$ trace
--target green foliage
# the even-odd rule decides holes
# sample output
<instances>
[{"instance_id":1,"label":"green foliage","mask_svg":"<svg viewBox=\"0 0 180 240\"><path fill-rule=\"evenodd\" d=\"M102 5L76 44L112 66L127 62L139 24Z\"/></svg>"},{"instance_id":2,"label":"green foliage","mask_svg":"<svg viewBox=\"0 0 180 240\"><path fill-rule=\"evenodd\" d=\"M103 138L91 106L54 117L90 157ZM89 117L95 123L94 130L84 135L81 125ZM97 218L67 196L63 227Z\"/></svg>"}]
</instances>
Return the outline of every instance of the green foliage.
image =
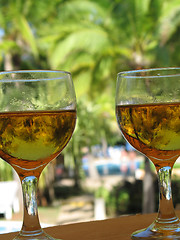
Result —
<instances>
[{"instance_id":1,"label":"green foliage","mask_svg":"<svg viewBox=\"0 0 180 240\"><path fill-rule=\"evenodd\" d=\"M0 181L9 181L13 179L13 175L12 168L9 164L1 159L0 160Z\"/></svg>"},{"instance_id":2,"label":"green foliage","mask_svg":"<svg viewBox=\"0 0 180 240\"><path fill-rule=\"evenodd\" d=\"M121 182L114 186L112 190L110 191L102 185L102 186L98 188L95 192L95 197L100 197L104 198L106 206L108 216L117 216L125 214L133 214L142 213L142 203L143 199L142 192L143 182L138 180L132 183L125 181L126 182ZM179 205L180 197L179 191L180 187L180 182L178 178L173 178L172 182L172 186L173 198L173 202L174 206L178 206ZM155 203L156 211L158 208L159 198L158 183L157 179L154 179L155 195Z\"/></svg>"},{"instance_id":3,"label":"green foliage","mask_svg":"<svg viewBox=\"0 0 180 240\"><path fill-rule=\"evenodd\" d=\"M109 197L109 193L108 189L103 186L99 187L95 192L95 198L103 198L105 201L106 203Z\"/></svg>"},{"instance_id":4,"label":"green foliage","mask_svg":"<svg viewBox=\"0 0 180 240\"><path fill-rule=\"evenodd\" d=\"M110 191L102 185L102 186L98 188L95 192L95 197L98 198L103 198L105 202L108 215L112 216L118 214L124 214L128 212L130 204L130 193L128 188L123 187L119 188L120 187L116 187L111 191Z\"/></svg>"},{"instance_id":5,"label":"green foliage","mask_svg":"<svg viewBox=\"0 0 180 240\"><path fill-rule=\"evenodd\" d=\"M126 182L122 182L115 186L113 188L109 193L109 197L106 202L107 210L107 211L109 215L118 216L120 215L134 213L138 213L142 212L142 193L141 195L142 187L142 183L141 181L137 181L133 183L132 183L125 181Z\"/></svg>"}]
</instances>

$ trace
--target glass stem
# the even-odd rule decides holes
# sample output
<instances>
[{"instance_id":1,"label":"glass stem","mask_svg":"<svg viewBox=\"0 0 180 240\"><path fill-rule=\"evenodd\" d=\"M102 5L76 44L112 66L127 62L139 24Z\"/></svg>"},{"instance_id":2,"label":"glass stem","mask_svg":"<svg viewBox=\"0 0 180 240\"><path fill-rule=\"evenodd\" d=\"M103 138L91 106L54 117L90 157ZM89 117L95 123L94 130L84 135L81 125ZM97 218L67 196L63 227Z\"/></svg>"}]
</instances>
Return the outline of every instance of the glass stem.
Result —
<instances>
[{"instance_id":1,"label":"glass stem","mask_svg":"<svg viewBox=\"0 0 180 240\"><path fill-rule=\"evenodd\" d=\"M39 179L34 176L30 176L26 177L21 180L23 196L24 204L24 215L22 228L20 234L21 235L27 236L32 235L38 235L43 233L43 231L41 228L38 215L37 202L37 194L38 180Z\"/></svg>"},{"instance_id":2,"label":"glass stem","mask_svg":"<svg viewBox=\"0 0 180 240\"><path fill-rule=\"evenodd\" d=\"M171 180L171 167L167 166L168 167L164 167L160 168L157 172L158 173L159 189L159 194L160 192L159 199L159 209L158 216L156 220L159 223L166 223L166 225L168 221L170 223L177 222L178 220L178 218L177 218L175 213L172 199Z\"/></svg>"}]
</instances>

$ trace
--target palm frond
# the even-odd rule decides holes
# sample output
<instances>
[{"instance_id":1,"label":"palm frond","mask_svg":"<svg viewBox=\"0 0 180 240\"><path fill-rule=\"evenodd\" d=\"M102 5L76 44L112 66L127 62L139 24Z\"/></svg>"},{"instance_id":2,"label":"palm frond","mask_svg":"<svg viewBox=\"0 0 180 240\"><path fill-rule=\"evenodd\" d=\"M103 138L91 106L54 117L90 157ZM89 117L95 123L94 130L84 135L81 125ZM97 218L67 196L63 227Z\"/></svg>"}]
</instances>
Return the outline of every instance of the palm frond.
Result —
<instances>
[{"instance_id":1,"label":"palm frond","mask_svg":"<svg viewBox=\"0 0 180 240\"><path fill-rule=\"evenodd\" d=\"M59 42L52 53L50 57L50 63L52 67L56 69L62 62L66 61L66 57L68 57L72 52L81 51L88 52L89 54L93 54L98 52L101 51L106 48L106 47L109 43L107 34L102 29L98 28L93 28L95 29L81 29L78 31L71 34L65 39L64 40Z\"/></svg>"},{"instance_id":2,"label":"palm frond","mask_svg":"<svg viewBox=\"0 0 180 240\"><path fill-rule=\"evenodd\" d=\"M38 57L38 51L36 42L34 34L29 24L24 16L20 15L17 20L17 25L22 35L24 40L28 43L35 57Z\"/></svg>"}]
</instances>

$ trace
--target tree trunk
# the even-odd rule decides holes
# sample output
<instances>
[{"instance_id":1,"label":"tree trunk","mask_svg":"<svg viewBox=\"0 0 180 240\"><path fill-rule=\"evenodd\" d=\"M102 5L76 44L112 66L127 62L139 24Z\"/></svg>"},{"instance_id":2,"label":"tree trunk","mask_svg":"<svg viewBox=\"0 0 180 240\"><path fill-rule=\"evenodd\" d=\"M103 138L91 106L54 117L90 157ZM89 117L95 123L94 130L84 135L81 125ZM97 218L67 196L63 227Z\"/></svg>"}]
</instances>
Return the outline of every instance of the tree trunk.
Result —
<instances>
[{"instance_id":1,"label":"tree trunk","mask_svg":"<svg viewBox=\"0 0 180 240\"><path fill-rule=\"evenodd\" d=\"M55 180L55 164L54 162L50 162L47 167L48 167L48 170L46 175L45 176L47 191L48 189L49 201L52 203L54 201L55 197L54 186L53 184Z\"/></svg>"},{"instance_id":2,"label":"tree trunk","mask_svg":"<svg viewBox=\"0 0 180 240\"><path fill-rule=\"evenodd\" d=\"M77 191L79 191L81 189L80 182L80 165L78 160L76 156L74 156L74 186Z\"/></svg>"},{"instance_id":3,"label":"tree trunk","mask_svg":"<svg viewBox=\"0 0 180 240\"><path fill-rule=\"evenodd\" d=\"M107 157L107 150L108 146L107 141L105 137L102 137L101 141L102 143L102 148L103 156L106 157Z\"/></svg>"},{"instance_id":4,"label":"tree trunk","mask_svg":"<svg viewBox=\"0 0 180 240\"><path fill-rule=\"evenodd\" d=\"M149 159L147 158L145 158L145 175L143 181L143 213L151 213L155 211L155 198L154 189L153 174L150 165Z\"/></svg>"},{"instance_id":5,"label":"tree trunk","mask_svg":"<svg viewBox=\"0 0 180 240\"><path fill-rule=\"evenodd\" d=\"M12 55L10 53L6 53L4 59L4 69L5 71L9 71L13 70L13 66Z\"/></svg>"},{"instance_id":6,"label":"tree trunk","mask_svg":"<svg viewBox=\"0 0 180 240\"><path fill-rule=\"evenodd\" d=\"M88 163L89 177L93 179L99 179L99 175L94 162L94 157L91 155L89 155L88 158Z\"/></svg>"}]
</instances>

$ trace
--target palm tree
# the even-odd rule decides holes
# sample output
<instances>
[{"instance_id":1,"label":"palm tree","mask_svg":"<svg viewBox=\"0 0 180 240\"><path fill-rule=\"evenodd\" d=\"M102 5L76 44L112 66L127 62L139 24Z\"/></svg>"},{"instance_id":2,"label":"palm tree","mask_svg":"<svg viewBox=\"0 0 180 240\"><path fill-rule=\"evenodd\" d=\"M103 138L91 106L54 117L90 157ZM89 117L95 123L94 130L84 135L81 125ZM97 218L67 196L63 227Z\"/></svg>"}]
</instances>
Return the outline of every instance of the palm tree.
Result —
<instances>
[{"instance_id":1,"label":"palm tree","mask_svg":"<svg viewBox=\"0 0 180 240\"><path fill-rule=\"evenodd\" d=\"M41 32L42 36L39 42L49 44L48 57L51 68L56 69L60 68L69 69L73 74L78 99L83 99L86 95L86 100L93 102L94 106L101 104L103 98L103 106L108 105L108 107L98 115L101 122L106 121L106 117L104 117L107 112L111 118L111 122L115 122L114 115L114 109L113 105L115 93L115 83L116 73L121 70L142 68L166 66L175 61L170 58L170 45L171 41L175 35L179 34L179 24L178 17L180 12L178 0L167 1L157 0L130 0L126 1L120 0L115 2L110 0L104 1L86 1L68 1L60 6L60 13L65 13L58 16L58 25L51 26L51 36L47 36ZM96 131L94 131L94 138L96 135Z\"/></svg>"},{"instance_id":2,"label":"palm tree","mask_svg":"<svg viewBox=\"0 0 180 240\"><path fill-rule=\"evenodd\" d=\"M1 56L1 60L4 66L3 68L6 70L18 69L21 66L23 66L22 61L25 61L26 58L30 59L32 56L36 61L38 57L38 51L36 43L35 36L29 22L26 17L29 8L28 7L31 1L29 0L25 2L16 0L12 1L1 0L0 16L1 36L1 50L0 52Z\"/></svg>"},{"instance_id":3,"label":"palm tree","mask_svg":"<svg viewBox=\"0 0 180 240\"><path fill-rule=\"evenodd\" d=\"M39 46L42 47L42 52L46 47L47 57L49 62L49 66L54 69L69 69L73 74L77 95L79 97L87 94L91 100L97 97L101 94L107 94L114 95L116 73L121 70L167 65L171 59L164 64L164 52L168 52L166 45L171 40L171 36L178 34L178 29L179 23L178 19L179 7L177 0L168 1L156 0L130 0L126 1L120 0L115 2L110 0L102 1L95 1L91 0L81 1L70 0L58 5L58 10L55 16L51 21L51 26L47 22L39 32Z\"/></svg>"},{"instance_id":4,"label":"palm tree","mask_svg":"<svg viewBox=\"0 0 180 240\"><path fill-rule=\"evenodd\" d=\"M27 1L19 0L1 0L0 17L0 34L1 32L0 41L0 64L3 70L28 69L36 69L43 68L44 64L43 58L40 54L37 43L37 34L38 30L43 24L43 20L49 17L51 13L45 9L55 9L55 4L61 1L48 1L50 0L39 1L25 0ZM40 184L43 188L48 186L49 194L50 198L53 198L52 185L51 183L53 175L51 170L55 168L49 165L49 172L46 167L46 175L42 174ZM12 167L10 172L9 167L6 163L3 163L5 170L12 175ZM14 179L17 180L17 175L13 174ZM9 175L8 177L1 179L7 180L9 179ZM4 173L5 172L2 167L1 169Z\"/></svg>"}]
</instances>

